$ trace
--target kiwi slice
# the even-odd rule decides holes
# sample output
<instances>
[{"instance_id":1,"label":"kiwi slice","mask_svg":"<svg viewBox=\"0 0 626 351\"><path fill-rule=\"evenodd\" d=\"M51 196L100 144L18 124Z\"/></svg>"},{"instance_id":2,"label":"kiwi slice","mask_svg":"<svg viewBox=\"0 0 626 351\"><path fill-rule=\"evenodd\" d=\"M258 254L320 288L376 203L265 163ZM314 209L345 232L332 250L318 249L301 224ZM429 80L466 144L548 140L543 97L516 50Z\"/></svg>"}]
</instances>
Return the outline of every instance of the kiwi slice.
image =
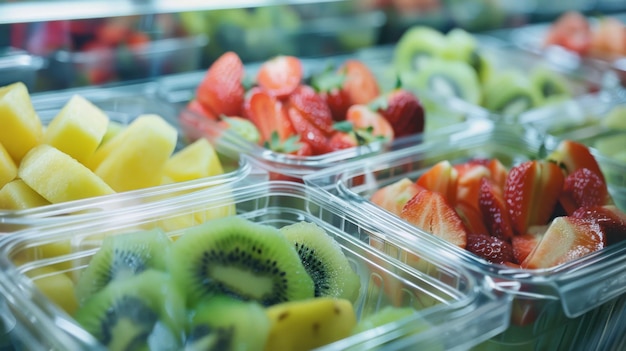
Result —
<instances>
[{"instance_id":1,"label":"kiwi slice","mask_svg":"<svg viewBox=\"0 0 626 351\"><path fill-rule=\"evenodd\" d=\"M109 350L142 350L153 349L150 345L155 342L160 350L176 350L180 349L184 332L183 327L186 321L185 302L183 296L174 284L167 273L154 270L147 270L140 274L121 280L114 281L87 299L75 314L75 320Z\"/></svg>"},{"instance_id":2,"label":"kiwi slice","mask_svg":"<svg viewBox=\"0 0 626 351\"><path fill-rule=\"evenodd\" d=\"M360 287L360 277L353 271L348 260L339 245L324 229L313 223L304 221L282 227L281 230L287 238L294 246L307 272L311 277L315 286L315 297L331 297L344 298L354 302L358 296Z\"/></svg>"},{"instance_id":3,"label":"kiwi slice","mask_svg":"<svg viewBox=\"0 0 626 351\"><path fill-rule=\"evenodd\" d=\"M163 231L159 228L150 230L128 233L106 237L103 241L101 248L95 253L86 269L82 273L76 284L76 298L81 302L114 280L123 279L140 273L150 268L158 270L165 271L167 266L167 256L171 241Z\"/></svg>"},{"instance_id":4,"label":"kiwi slice","mask_svg":"<svg viewBox=\"0 0 626 351\"><path fill-rule=\"evenodd\" d=\"M558 96L564 96L568 97L571 96L571 91L565 78L557 73L544 67L536 67L531 74L531 82L537 90L541 92L544 99L551 98Z\"/></svg>"},{"instance_id":5,"label":"kiwi slice","mask_svg":"<svg viewBox=\"0 0 626 351\"><path fill-rule=\"evenodd\" d=\"M485 84L484 91L484 107L495 113L510 116L516 116L523 112L541 105L542 101L542 94L521 72L515 71L504 71L495 75Z\"/></svg>"},{"instance_id":6,"label":"kiwi slice","mask_svg":"<svg viewBox=\"0 0 626 351\"><path fill-rule=\"evenodd\" d=\"M474 36L463 29L459 28L455 28L450 30L445 37L445 45L440 56L445 59L464 61L468 63L472 62L477 49L477 43Z\"/></svg>"},{"instance_id":7,"label":"kiwi slice","mask_svg":"<svg viewBox=\"0 0 626 351\"><path fill-rule=\"evenodd\" d=\"M450 61L436 58L434 59L424 60L419 71L401 75L402 84L407 88L430 92L436 95L446 97L456 97L473 104L479 104L481 100L481 93L480 84L476 73L472 67L467 63L462 61Z\"/></svg>"},{"instance_id":8,"label":"kiwi slice","mask_svg":"<svg viewBox=\"0 0 626 351\"><path fill-rule=\"evenodd\" d=\"M424 26L415 26L406 31L399 40L394 51L394 63L395 69L399 72L407 72L421 70L423 62L425 58L439 57L445 49L446 43L446 37L438 31L432 28Z\"/></svg>"},{"instance_id":9,"label":"kiwi slice","mask_svg":"<svg viewBox=\"0 0 626 351\"><path fill-rule=\"evenodd\" d=\"M313 282L306 272L294 247L277 228L260 224L235 216L211 220L187 230L172 246L170 269L179 286L186 288L189 306L193 306L204 297L223 294L243 300L253 300L267 306L281 302L304 299L313 297L314 289Z\"/></svg>"},{"instance_id":10,"label":"kiwi slice","mask_svg":"<svg viewBox=\"0 0 626 351\"><path fill-rule=\"evenodd\" d=\"M262 351L267 341L270 329L270 321L263 306L253 301L246 302L222 295L210 297L199 302L193 313L187 338L185 344L185 351L205 351L209 350L222 351L237 350Z\"/></svg>"}]
</instances>

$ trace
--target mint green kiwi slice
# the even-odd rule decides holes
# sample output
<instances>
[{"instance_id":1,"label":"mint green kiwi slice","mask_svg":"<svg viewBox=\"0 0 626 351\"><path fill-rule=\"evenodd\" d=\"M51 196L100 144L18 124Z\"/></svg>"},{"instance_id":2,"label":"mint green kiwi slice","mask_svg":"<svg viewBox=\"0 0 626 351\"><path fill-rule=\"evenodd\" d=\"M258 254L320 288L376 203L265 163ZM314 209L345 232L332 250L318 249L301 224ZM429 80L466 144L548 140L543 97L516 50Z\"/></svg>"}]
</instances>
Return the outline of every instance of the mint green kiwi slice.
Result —
<instances>
[{"instance_id":1,"label":"mint green kiwi slice","mask_svg":"<svg viewBox=\"0 0 626 351\"><path fill-rule=\"evenodd\" d=\"M533 85L528 77L524 76L521 71L504 71L495 73L491 79L485 85L484 90L483 103L484 107L495 113L510 116L516 116L524 112L541 105L542 101L542 94L537 87Z\"/></svg>"},{"instance_id":2,"label":"mint green kiwi slice","mask_svg":"<svg viewBox=\"0 0 626 351\"><path fill-rule=\"evenodd\" d=\"M425 58L440 57L446 46L446 37L440 32L427 26L415 26L406 31L399 40L394 51L394 66L397 72L409 72L419 70Z\"/></svg>"},{"instance_id":3,"label":"mint green kiwi slice","mask_svg":"<svg viewBox=\"0 0 626 351\"><path fill-rule=\"evenodd\" d=\"M178 285L186 291L189 306L193 306L200 300L208 296L225 295L245 301L251 300L267 306L282 302L310 298L314 296L314 287L313 282L306 272L294 247L277 228L260 224L236 216L232 216L209 221L189 229L177 240L173 243L169 263L170 271Z\"/></svg>"}]
</instances>

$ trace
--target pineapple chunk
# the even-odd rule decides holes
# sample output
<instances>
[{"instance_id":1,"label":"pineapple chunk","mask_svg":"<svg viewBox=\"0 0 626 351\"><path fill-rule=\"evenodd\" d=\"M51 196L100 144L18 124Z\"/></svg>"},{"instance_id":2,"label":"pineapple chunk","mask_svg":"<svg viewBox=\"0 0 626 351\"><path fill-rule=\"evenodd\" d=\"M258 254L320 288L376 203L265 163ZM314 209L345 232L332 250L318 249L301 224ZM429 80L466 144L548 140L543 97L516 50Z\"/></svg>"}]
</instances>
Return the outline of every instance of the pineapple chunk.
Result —
<instances>
[{"instance_id":1,"label":"pineapple chunk","mask_svg":"<svg viewBox=\"0 0 626 351\"><path fill-rule=\"evenodd\" d=\"M23 83L19 82L0 88L0 143L2 143L17 165L19 164L26 153L41 142L43 134L41 122L32 105L28 91L26 87Z\"/></svg>"},{"instance_id":2,"label":"pineapple chunk","mask_svg":"<svg viewBox=\"0 0 626 351\"><path fill-rule=\"evenodd\" d=\"M27 272L26 275L32 279L34 284L43 294L45 296L70 315L73 315L78 308L79 304L75 294L75 285L69 276L48 266L44 266L33 269Z\"/></svg>"},{"instance_id":3,"label":"pineapple chunk","mask_svg":"<svg viewBox=\"0 0 626 351\"><path fill-rule=\"evenodd\" d=\"M15 179L0 189L0 209L17 210L26 209L48 205L51 203L45 199L34 190L27 185L22 179Z\"/></svg>"},{"instance_id":4,"label":"pineapple chunk","mask_svg":"<svg viewBox=\"0 0 626 351\"><path fill-rule=\"evenodd\" d=\"M180 151L174 154L166 163L164 170L164 174L171 179L178 182L218 175L223 173L223 169L219 159L212 145L205 138L200 138Z\"/></svg>"},{"instance_id":5,"label":"pineapple chunk","mask_svg":"<svg viewBox=\"0 0 626 351\"><path fill-rule=\"evenodd\" d=\"M108 121L107 115L99 108L84 98L78 95L74 95L48 125L43 137L43 142L52 146L74 158L83 164L91 157L100 143L107 129Z\"/></svg>"},{"instance_id":6,"label":"pineapple chunk","mask_svg":"<svg viewBox=\"0 0 626 351\"><path fill-rule=\"evenodd\" d=\"M115 193L113 189L86 167L71 157L55 148L46 144L42 144L32 149L24 158L18 169L18 175L27 184L52 204Z\"/></svg>"},{"instance_id":7,"label":"pineapple chunk","mask_svg":"<svg viewBox=\"0 0 626 351\"><path fill-rule=\"evenodd\" d=\"M16 177L17 173L17 167L15 163L4 146L0 142L0 188L11 181Z\"/></svg>"},{"instance_id":8,"label":"pineapple chunk","mask_svg":"<svg viewBox=\"0 0 626 351\"><path fill-rule=\"evenodd\" d=\"M122 132L103 146L103 149L110 149L105 157L95 169L95 173L99 176L116 191L121 192L160 185L163 178L163 171L165 164L172 154L175 148L177 139L177 130L157 115L141 115Z\"/></svg>"},{"instance_id":9,"label":"pineapple chunk","mask_svg":"<svg viewBox=\"0 0 626 351\"><path fill-rule=\"evenodd\" d=\"M116 136L117 135L123 130L124 130L126 126L122 123L111 120L109 120L106 131L100 143L99 147L101 147Z\"/></svg>"}]
</instances>

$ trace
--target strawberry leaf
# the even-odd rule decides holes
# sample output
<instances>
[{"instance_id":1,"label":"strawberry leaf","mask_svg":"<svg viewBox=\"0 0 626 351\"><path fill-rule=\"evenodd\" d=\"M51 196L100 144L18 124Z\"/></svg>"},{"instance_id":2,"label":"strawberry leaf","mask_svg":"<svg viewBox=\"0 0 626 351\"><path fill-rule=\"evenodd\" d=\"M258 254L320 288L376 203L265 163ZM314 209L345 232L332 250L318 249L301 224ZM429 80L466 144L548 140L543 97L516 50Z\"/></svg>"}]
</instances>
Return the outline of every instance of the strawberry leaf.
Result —
<instances>
[{"instance_id":1,"label":"strawberry leaf","mask_svg":"<svg viewBox=\"0 0 626 351\"><path fill-rule=\"evenodd\" d=\"M333 129L341 132L345 132L347 133L353 131L354 127L352 122L348 121L341 121L339 122L335 122L333 125Z\"/></svg>"},{"instance_id":2,"label":"strawberry leaf","mask_svg":"<svg viewBox=\"0 0 626 351\"><path fill-rule=\"evenodd\" d=\"M384 111L389 107L389 103L386 95L381 95L375 99L368 104L368 106L371 110L376 111L380 110Z\"/></svg>"},{"instance_id":3,"label":"strawberry leaf","mask_svg":"<svg viewBox=\"0 0 626 351\"><path fill-rule=\"evenodd\" d=\"M264 147L273 151L280 153L292 153L298 151L302 146L299 135L293 135L283 141L281 141L277 131L273 131L270 138L270 142L266 141L264 144Z\"/></svg>"}]
</instances>

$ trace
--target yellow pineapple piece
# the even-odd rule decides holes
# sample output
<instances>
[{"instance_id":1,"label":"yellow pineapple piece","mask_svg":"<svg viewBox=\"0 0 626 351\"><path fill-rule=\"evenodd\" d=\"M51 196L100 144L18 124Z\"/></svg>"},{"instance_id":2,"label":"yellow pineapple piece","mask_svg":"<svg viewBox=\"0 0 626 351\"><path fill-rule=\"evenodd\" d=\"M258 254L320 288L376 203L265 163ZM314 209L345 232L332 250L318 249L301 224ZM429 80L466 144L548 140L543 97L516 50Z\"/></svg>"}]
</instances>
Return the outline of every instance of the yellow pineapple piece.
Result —
<instances>
[{"instance_id":1,"label":"yellow pineapple piece","mask_svg":"<svg viewBox=\"0 0 626 351\"><path fill-rule=\"evenodd\" d=\"M207 139L201 138L176 153L167 161L164 170L164 174L171 179L178 182L197 179L217 175L224 173L222 166L215 150Z\"/></svg>"},{"instance_id":2,"label":"yellow pineapple piece","mask_svg":"<svg viewBox=\"0 0 626 351\"><path fill-rule=\"evenodd\" d=\"M86 167L68 155L49 145L43 144L32 149L24 158L18 169L18 176L27 184L44 198L52 203L58 203L115 193L113 189Z\"/></svg>"},{"instance_id":3,"label":"yellow pineapple piece","mask_svg":"<svg viewBox=\"0 0 626 351\"><path fill-rule=\"evenodd\" d=\"M120 132L126 128L127 127L123 124L115 121L109 120L106 131L100 143L99 147L100 147L106 143L120 133Z\"/></svg>"},{"instance_id":4,"label":"yellow pineapple piece","mask_svg":"<svg viewBox=\"0 0 626 351\"><path fill-rule=\"evenodd\" d=\"M43 137L43 142L52 146L74 158L83 164L91 157L100 143L107 129L108 121L107 115L99 108L84 98L78 95L74 95L48 125Z\"/></svg>"},{"instance_id":5,"label":"yellow pineapple piece","mask_svg":"<svg viewBox=\"0 0 626 351\"><path fill-rule=\"evenodd\" d=\"M78 301L74 291L75 285L69 276L50 267L44 266L27 272L26 275L30 277L39 290L49 299L66 312L71 315L73 315L78 307Z\"/></svg>"},{"instance_id":6,"label":"yellow pineapple piece","mask_svg":"<svg viewBox=\"0 0 626 351\"><path fill-rule=\"evenodd\" d=\"M45 199L34 190L27 185L22 179L15 179L0 189L0 209L17 210L26 209L48 205L51 203Z\"/></svg>"},{"instance_id":7,"label":"yellow pineapple piece","mask_svg":"<svg viewBox=\"0 0 626 351\"><path fill-rule=\"evenodd\" d=\"M139 117L122 133L104 145L105 149L111 144L115 145L110 152L95 169L95 173L99 176L116 191L120 192L150 187L160 185L163 178L163 169L166 162L172 154L176 145L177 137L177 130L158 115L144 115Z\"/></svg>"},{"instance_id":8,"label":"yellow pineapple piece","mask_svg":"<svg viewBox=\"0 0 626 351\"><path fill-rule=\"evenodd\" d=\"M4 146L0 142L0 188L11 181L16 177L17 173L17 167L15 163Z\"/></svg>"},{"instance_id":9,"label":"yellow pineapple piece","mask_svg":"<svg viewBox=\"0 0 626 351\"><path fill-rule=\"evenodd\" d=\"M41 142L43 133L41 122L33 107L27 87L23 83L19 82L0 88L0 141L14 160L18 165L26 153Z\"/></svg>"}]
</instances>

